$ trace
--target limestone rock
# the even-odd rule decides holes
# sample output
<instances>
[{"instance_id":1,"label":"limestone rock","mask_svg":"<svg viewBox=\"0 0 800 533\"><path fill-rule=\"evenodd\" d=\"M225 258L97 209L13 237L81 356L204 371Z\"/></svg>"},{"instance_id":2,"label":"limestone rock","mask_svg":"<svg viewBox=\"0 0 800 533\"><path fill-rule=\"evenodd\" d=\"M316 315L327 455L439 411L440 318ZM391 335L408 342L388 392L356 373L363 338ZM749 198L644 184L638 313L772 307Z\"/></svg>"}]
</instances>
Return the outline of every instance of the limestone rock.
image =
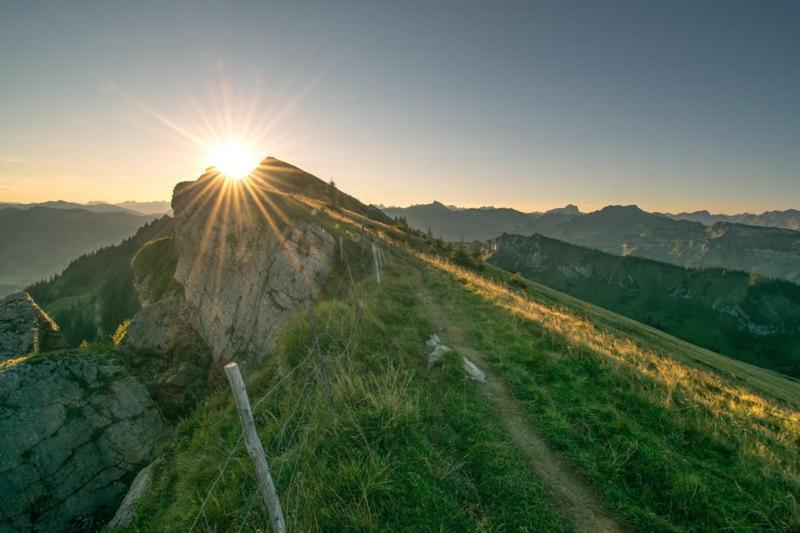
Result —
<instances>
[{"instance_id":1,"label":"limestone rock","mask_svg":"<svg viewBox=\"0 0 800 533\"><path fill-rule=\"evenodd\" d=\"M465 357L463 357L463 366L465 371L470 378L475 381L482 383L486 383L486 377L484 372L476 365L472 361Z\"/></svg>"},{"instance_id":2,"label":"limestone rock","mask_svg":"<svg viewBox=\"0 0 800 533\"><path fill-rule=\"evenodd\" d=\"M440 362L445 353L451 352L453 350L442 343L436 332L426 341L426 345L433 350L428 354L427 365L429 370L431 369Z\"/></svg>"},{"instance_id":3,"label":"limestone rock","mask_svg":"<svg viewBox=\"0 0 800 533\"><path fill-rule=\"evenodd\" d=\"M191 313L180 292L175 292L143 308L129 324L123 347L137 374L143 381L167 418L175 421L188 412L207 395L211 388L211 351L192 324Z\"/></svg>"},{"instance_id":4,"label":"limestone rock","mask_svg":"<svg viewBox=\"0 0 800 533\"><path fill-rule=\"evenodd\" d=\"M435 333L431 335L431 336L426 342L426 346L432 349L434 349L442 342L436 333Z\"/></svg>"},{"instance_id":5,"label":"limestone rock","mask_svg":"<svg viewBox=\"0 0 800 533\"><path fill-rule=\"evenodd\" d=\"M335 239L320 226L298 218L290 221L284 228L273 227L261 217L250 218L237 214L234 220L221 219L209 224L210 212L185 205L184 195L177 193L173 202L176 226L175 240L178 257L175 278L182 286L185 300L192 310L193 325L211 349L215 362L222 364L239 354L261 356L273 346L278 334L293 312L300 310L316 297L334 262Z\"/></svg>"},{"instance_id":6,"label":"limestone rock","mask_svg":"<svg viewBox=\"0 0 800 533\"><path fill-rule=\"evenodd\" d=\"M32 353L35 345L34 334L38 334L38 350L47 351L65 348L66 344L56 323L38 306L30 295L24 292L17 292L0 300L0 360L13 358Z\"/></svg>"},{"instance_id":7,"label":"limestone rock","mask_svg":"<svg viewBox=\"0 0 800 533\"><path fill-rule=\"evenodd\" d=\"M452 351L450 348L443 344L438 346L429 354L427 364L429 369L438 364L445 353Z\"/></svg>"},{"instance_id":8,"label":"limestone rock","mask_svg":"<svg viewBox=\"0 0 800 533\"><path fill-rule=\"evenodd\" d=\"M106 521L124 495L135 472L150 461L155 450L169 434L169 428L144 386L110 356L81 353L68 353L55 356L37 356L22 362L8 364L0 369L0 531L23 530L66 531L78 529L94 529Z\"/></svg>"}]
</instances>

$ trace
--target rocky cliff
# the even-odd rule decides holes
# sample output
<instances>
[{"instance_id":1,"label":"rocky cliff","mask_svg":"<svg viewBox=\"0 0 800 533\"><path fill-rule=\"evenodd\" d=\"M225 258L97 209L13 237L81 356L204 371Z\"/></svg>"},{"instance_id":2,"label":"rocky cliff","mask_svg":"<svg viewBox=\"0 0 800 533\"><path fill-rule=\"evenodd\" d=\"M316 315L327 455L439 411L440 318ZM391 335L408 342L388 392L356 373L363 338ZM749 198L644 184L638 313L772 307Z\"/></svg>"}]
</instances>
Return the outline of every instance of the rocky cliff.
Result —
<instances>
[{"instance_id":1,"label":"rocky cliff","mask_svg":"<svg viewBox=\"0 0 800 533\"><path fill-rule=\"evenodd\" d=\"M32 353L36 349L43 351L55 350L65 348L66 344L60 333L58 326L34 301L29 294L20 291L0 300L0 360L13 358Z\"/></svg>"},{"instance_id":2,"label":"rocky cliff","mask_svg":"<svg viewBox=\"0 0 800 533\"><path fill-rule=\"evenodd\" d=\"M150 252L143 249L134 261L135 279L144 308L129 326L126 348L135 353L163 353L203 372L211 362L217 367L233 359L260 358L272 348L279 332L291 316L305 307L319 292L332 267L335 247L334 237L314 218L313 210L285 192L286 178L272 176L270 167L263 168L247 182L229 181L212 172L195 181L178 184L173 195L174 231L172 238L149 244L161 250ZM180 345L193 347L194 355L178 354ZM296 169L303 176L305 189L314 184L307 175Z\"/></svg>"},{"instance_id":3,"label":"rocky cliff","mask_svg":"<svg viewBox=\"0 0 800 533\"><path fill-rule=\"evenodd\" d=\"M247 190L254 185L233 182L218 184L218 199L202 202L197 200L199 192L208 186L201 181L178 185L174 195L176 263L175 278L182 287L185 300L192 310L193 324L210 348L215 361L222 364L237 356L261 356L272 347L278 333L290 315L307 305L317 294L331 269L335 245L334 239L322 226L299 216L289 217L288 212L299 207L281 194L260 189L254 194ZM218 202L226 197L238 198L225 208L218 209Z\"/></svg>"},{"instance_id":4,"label":"rocky cliff","mask_svg":"<svg viewBox=\"0 0 800 533\"><path fill-rule=\"evenodd\" d=\"M148 463L156 448L169 434L168 426L142 384L111 356L80 352L36 357L0 368L0 531L62 531L91 529L104 523L113 513L137 470Z\"/></svg>"}]
</instances>

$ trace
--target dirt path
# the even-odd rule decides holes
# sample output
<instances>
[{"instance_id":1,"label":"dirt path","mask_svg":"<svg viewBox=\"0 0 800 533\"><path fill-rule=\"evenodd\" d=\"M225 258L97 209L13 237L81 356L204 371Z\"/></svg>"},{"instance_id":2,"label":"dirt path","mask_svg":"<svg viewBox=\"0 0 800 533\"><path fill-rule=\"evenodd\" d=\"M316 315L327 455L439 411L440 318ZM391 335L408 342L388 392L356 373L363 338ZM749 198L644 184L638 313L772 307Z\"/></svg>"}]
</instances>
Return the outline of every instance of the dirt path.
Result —
<instances>
[{"instance_id":1,"label":"dirt path","mask_svg":"<svg viewBox=\"0 0 800 533\"><path fill-rule=\"evenodd\" d=\"M502 422L514 443L530 461L531 468L553 493L555 502L565 517L572 521L577 532L611 532L624 531L623 527L603 511L601 506L587 485L567 462L554 454L524 419L521 408L492 368L483 354L473 348L466 342L463 330L452 324L441 306L432 295L425 284L419 271L414 271L414 280L420 295L438 328L443 343L474 362L486 374L487 382L479 386L486 396L494 405Z\"/></svg>"}]
</instances>

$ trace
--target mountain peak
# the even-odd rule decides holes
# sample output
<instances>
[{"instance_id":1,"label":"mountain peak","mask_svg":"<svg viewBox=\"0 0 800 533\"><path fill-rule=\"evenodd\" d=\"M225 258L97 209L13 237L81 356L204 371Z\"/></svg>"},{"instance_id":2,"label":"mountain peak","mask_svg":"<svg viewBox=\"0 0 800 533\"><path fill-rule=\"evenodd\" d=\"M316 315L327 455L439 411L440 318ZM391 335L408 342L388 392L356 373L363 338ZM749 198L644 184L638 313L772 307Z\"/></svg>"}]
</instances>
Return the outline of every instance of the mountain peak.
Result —
<instances>
[{"instance_id":1,"label":"mountain peak","mask_svg":"<svg viewBox=\"0 0 800 533\"><path fill-rule=\"evenodd\" d=\"M568 204L563 207L558 208L554 208L546 211L545 214L558 214L573 215L577 215L581 214L580 210L576 205L572 204Z\"/></svg>"},{"instance_id":2,"label":"mountain peak","mask_svg":"<svg viewBox=\"0 0 800 533\"><path fill-rule=\"evenodd\" d=\"M635 204L619 205L607 205L599 211L602 212L615 212L638 213L646 213Z\"/></svg>"}]
</instances>

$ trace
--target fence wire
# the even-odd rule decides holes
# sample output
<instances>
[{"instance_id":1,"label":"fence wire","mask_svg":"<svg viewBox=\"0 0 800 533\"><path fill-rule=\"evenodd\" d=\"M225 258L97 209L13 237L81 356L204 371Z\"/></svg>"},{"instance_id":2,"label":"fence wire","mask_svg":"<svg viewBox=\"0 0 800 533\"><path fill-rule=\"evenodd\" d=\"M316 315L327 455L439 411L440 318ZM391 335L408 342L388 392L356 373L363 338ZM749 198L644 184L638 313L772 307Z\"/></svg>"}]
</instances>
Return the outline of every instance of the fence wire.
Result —
<instances>
[{"instance_id":1,"label":"fence wire","mask_svg":"<svg viewBox=\"0 0 800 533\"><path fill-rule=\"evenodd\" d=\"M318 325L312 305L309 311L312 338L307 355L274 383L271 388L252 405L253 416L263 418L267 416L280 425L280 429L270 448L270 456L274 458L284 443L291 442L303 428L299 425L287 440L286 430L299 411L302 401L296 401L293 410L284 417L282 423L271 410L259 409L279 388L296 374L313 356L317 356L328 400L331 399L331 387L325 357L330 354L322 354L323 340L327 341L326 335L330 336L332 313L326 313L322 325ZM341 354L351 351L360 327L365 322L365 313L358 294L357 286L347 252L343 248L340 257L348 281L340 280L330 298L338 299L345 295L353 306L356 319L341 344ZM203 524L208 531L213 531L206 513L206 507L219 483L242 445L244 432L240 431L236 440L229 450L217 474L202 500L189 529L190 533L194 531L202 518ZM375 242L380 259L379 268L392 257L380 245L380 239L366 232L362 226L360 236L363 255L367 247L367 236ZM257 488L249 499L243 518L235 531L240 532L245 528L261 498L260 493ZM302 456L308 439L301 439L295 455L286 493L291 493ZM307 376L300 393L301 398L305 397L314 372ZM362 259L361 270L364 278L370 276L370 266L365 267Z\"/></svg>"}]
</instances>

